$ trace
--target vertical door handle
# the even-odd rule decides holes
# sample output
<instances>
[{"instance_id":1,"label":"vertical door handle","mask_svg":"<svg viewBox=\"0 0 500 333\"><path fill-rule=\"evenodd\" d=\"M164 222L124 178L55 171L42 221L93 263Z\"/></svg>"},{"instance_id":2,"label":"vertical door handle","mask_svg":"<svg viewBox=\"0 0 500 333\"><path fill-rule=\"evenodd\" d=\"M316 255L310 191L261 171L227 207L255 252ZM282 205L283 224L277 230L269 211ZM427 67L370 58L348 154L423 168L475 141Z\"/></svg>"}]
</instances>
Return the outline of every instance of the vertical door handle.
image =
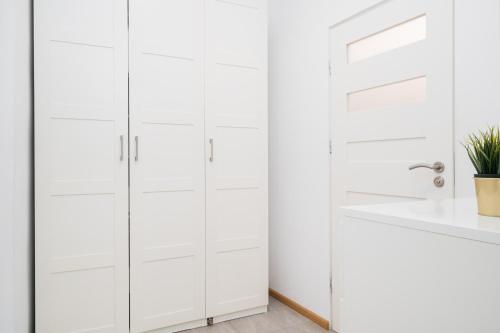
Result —
<instances>
[{"instance_id":1,"label":"vertical door handle","mask_svg":"<svg viewBox=\"0 0 500 333\"><path fill-rule=\"evenodd\" d=\"M139 137L137 136L135 136L135 161L138 161L139 159Z\"/></svg>"},{"instance_id":2,"label":"vertical door handle","mask_svg":"<svg viewBox=\"0 0 500 333\"><path fill-rule=\"evenodd\" d=\"M124 136L122 135L120 135L120 161L123 161L124 159Z\"/></svg>"},{"instance_id":3,"label":"vertical door handle","mask_svg":"<svg viewBox=\"0 0 500 333\"><path fill-rule=\"evenodd\" d=\"M213 138L211 138L209 139L210 147L210 154L209 161L212 162L214 161L214 142Z\"/></svg>"}]
</instances>

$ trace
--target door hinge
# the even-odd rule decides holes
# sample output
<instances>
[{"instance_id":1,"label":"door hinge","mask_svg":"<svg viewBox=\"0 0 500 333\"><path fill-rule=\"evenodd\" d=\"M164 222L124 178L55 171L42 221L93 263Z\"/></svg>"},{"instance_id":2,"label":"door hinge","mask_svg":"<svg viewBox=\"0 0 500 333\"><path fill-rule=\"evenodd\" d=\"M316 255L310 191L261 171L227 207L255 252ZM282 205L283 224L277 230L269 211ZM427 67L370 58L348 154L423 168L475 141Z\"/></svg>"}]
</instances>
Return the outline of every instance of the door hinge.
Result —
<instances>
[{"instance_id":1,"label":"door hinge","mask_svg":"<svg viewBox=\"0 0 500 333\"><path fill-rule=\"evenodd\" d=\"M329 154L332 155L333 151L333 149L332 140L329 140Z\"/></svg>"},{"instance_id":2,"label":"door hinge","mask_svg":"<svg viewBox=\"0 0 500 333\"><path fill-rule=\"evenodd\" d=\"M207 317L207 326L213 326L214 322L213 321L213 317L209 317L208 319Z\"/></svg>"},{"instance_id":3,"label":"door hinge","mask_svg":"<svg viewBox=\"0 0 500 333\"><path fill-rule=\"evenodd\" d=\"M329 76L332 77L333 75L333 71L331 63L329 61L328 68L329 72Z\"/></svg>"},{"instance_id":4,"label":"door hinge","mask_svg":"<svg viewBox=\"0 0 500 333\"><path fill-rule=\"evenodd\" d=\"M330 294L333 294L333 280L331 275L330 274L329 283Z\"/></svg>"}]
</instances>

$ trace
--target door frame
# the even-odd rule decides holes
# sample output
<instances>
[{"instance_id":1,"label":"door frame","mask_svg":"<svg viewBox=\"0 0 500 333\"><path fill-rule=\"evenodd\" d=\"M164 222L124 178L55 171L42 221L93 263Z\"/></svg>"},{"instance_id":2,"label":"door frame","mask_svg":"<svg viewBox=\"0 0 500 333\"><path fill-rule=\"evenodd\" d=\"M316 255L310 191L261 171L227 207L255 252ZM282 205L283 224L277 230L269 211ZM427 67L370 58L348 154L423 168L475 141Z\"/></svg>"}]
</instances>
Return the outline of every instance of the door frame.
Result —
<instances>
[{"instance_id":1,"label":"door frame","mask_svg":"<svg viewBox=\"0 0 500 333\"><path fill-rule=\"evenodd\" d=\"M335 295L340 291L338 285L334 280L334 276L338 274L338 261L336 248L337 244L335 241L336 237L336 233L335 222L338 216L338 210L333 201L334 175L336 171L334 166L333 141L333 134L335 122L334 115L334 107L333 103L332 88L334 76L332 72L333 55L331 53L333 36L333 29L352 19L359 17L394 0L375 0L372 4L364 8L353 13L348 16L328 25L328 75L328 98L329 132L329 152L330 156L329 163L329 207L330 211L329 226L330 232L329 236L330 240L330 284L329 288L330 292L330 330L341 333L339 324L340 318L340 299L336 299ZM452 190L452 196L455 197L456 185L456 181L455 134L455 126L456 128L455 116L455 21L452 25L452 77L451 81L452 87L452 134L453 164L452 177L447 181L451 182ZM455 6L455 0L450 0L453 2L452 9L452 14L454 22L456 17Z\"/></svg>"}]
</instances>

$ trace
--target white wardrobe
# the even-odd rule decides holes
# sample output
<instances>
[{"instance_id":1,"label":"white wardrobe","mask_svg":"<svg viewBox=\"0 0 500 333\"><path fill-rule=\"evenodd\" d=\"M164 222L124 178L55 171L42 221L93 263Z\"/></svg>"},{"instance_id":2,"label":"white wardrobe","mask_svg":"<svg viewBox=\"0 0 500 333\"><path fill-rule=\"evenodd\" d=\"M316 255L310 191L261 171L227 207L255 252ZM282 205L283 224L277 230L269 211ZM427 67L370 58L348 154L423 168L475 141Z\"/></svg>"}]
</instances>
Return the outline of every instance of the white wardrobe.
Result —
<instances>
[{"instance_id":1,"label":"white wardrobe","mask_svg":"<svg viewBox=\"0 0 500 333\"><path fill-rule=\"evenodd\" d=\"M266 311L268 282L267 233L267 2L261 0L34 0L35 94L35 185L36 333L106 332L173 332Z\"/></svg>"}]
</instances>

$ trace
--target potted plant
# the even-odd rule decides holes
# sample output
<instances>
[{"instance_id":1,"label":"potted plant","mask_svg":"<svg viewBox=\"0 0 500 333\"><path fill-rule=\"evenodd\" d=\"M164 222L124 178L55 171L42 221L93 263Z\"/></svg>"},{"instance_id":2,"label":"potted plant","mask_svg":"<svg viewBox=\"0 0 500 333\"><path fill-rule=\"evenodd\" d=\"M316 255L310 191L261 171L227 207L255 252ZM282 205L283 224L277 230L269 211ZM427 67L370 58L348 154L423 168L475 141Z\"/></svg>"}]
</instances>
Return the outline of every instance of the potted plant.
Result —
<instances>
[{"instance_id":1,"label":"potted plant","mask_svg":"<svg viewBox=\"0 0 500 333\"><path fill-rule=\"evenodd\" d=\"M479 214L487 216L500 216L500 126L492 127L485 131L481 131L477 134L473 134L469 135L464 145L465 148L473 165L477 172L474 177L475 183Z\"/></svg>"}]
</instances>

